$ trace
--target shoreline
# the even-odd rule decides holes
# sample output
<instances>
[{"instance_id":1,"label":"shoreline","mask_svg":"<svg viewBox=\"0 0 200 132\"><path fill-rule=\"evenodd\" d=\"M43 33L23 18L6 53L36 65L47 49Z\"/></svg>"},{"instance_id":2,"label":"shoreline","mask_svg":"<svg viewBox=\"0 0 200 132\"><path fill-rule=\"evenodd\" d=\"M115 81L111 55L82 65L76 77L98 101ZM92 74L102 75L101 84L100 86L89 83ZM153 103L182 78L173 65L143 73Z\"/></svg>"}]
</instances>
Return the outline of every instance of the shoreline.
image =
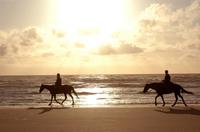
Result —
<instances>
[{"instance_id":1,"label":"shoreline","mask_svg":"<svg viewBox=\"0 0 200 132\"><path fill-rule=\"evenodd\" d=\"M189 104L187 105L189 106L185 107L184 104L177 104L176 106L172 107L171 104L167 104L163 107L161 103L160 105L159 103L156 107L154 104L141 104L125 105L73 105L75 106L71 105L65 105L63 106L58 104L54 105L56 104L50 106L47 104L48 105L43 105L39 106L35 105L36 106L32 105L34 106L25 105L19 106L21 105L17 105L9 106L11 105L6 106L6 105L4 106L0 106L0 109L7 109L5 108L12 109L18 109L35 108L153 108L162 107L164 108L165 107L173 108L178 107L188 108L193 107L199 107L200 109L200 104Z\"/></svg>"},{"instance_id":2,"label":"shoreline","mask_svg":"<svg viewBox=\"0 0 200 132\"><path fill-rule=\"evenodd\" d=\"M200 109L200 104L188 104L188 106L186 107L182 104L177 104L177 105L173 107L170 105L165 105L163 108L162 104L156 106L153 104L143 105L139 104L141 105L136 104L138 105L73 105L75 106L69 105L62 106L60 105L56 105L48 106L50 105L33 106L0 106L0 110L5 109L126 109L143 108L147 108L154 109L161 108L166 109L164 108L168 109L172 108L173 109L177 108L186 109L186 110L188 109L195 108Z\"/></svg>"}]
</instances>

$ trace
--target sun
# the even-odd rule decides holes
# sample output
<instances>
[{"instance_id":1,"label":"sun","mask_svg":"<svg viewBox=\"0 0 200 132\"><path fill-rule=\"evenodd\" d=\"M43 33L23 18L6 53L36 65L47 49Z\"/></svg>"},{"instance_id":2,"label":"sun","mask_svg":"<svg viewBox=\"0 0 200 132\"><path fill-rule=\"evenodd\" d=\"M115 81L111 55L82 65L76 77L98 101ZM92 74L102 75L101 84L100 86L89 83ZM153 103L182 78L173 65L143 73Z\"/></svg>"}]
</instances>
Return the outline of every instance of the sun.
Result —
<instances>
[{"instance_id":1,"label":"sun","mask_svg":"<svg viewBox=\"0 0 200 132\"><path fill-rule=\"evenodd\" d=\"M58 0L57 7L57 12L56 14L58 25L63 26L69 28L92 28L109 29L111 30L120 26L122 20L123 12L122 0Z\"/></svg>"},{"instance_id":2,"label":"sun","mask_svg":"<svg viewBox=\"0 0 200 132\"><path fill-rule=\"evenodd\" d=\"M106 42L108 43L113 40L111 39L112 33L117 31L125 25L124 20L124 10L125 8L123 0L58 0L56 4L56 26L65 30L66 30L66 32L72 36L71 41L79 41L84 42L87 47L94 47L94 45L99 45Z\"/></svg>"}]
</instances>

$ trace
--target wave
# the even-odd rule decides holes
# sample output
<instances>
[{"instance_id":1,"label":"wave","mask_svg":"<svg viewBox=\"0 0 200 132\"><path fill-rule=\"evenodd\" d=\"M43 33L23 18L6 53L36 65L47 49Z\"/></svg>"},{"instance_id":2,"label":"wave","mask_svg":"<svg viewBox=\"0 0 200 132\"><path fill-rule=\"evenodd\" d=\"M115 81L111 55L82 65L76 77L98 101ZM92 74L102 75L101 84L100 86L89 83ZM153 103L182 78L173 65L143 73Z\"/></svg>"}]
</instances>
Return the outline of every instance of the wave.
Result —
<instances>
[{"instance_id":1,"label":"wave","mask_svg":"<svg viewBox=\"0 0 200 132\"><path fill-rule=\"evenodd\" d=\"M78 95L94 95L98 93L88 92L77 92Z\"/></svg>"},{"instance_id":2,"label":"wave","mask_svg":"<svg viewBox=\"0 0 200 132\"><path fill-rule=\"evenodd\" d=\"M114 97L112 98L98 98L96 99L102 100L109 99L113 99L118 100L122 98Z\"/></svg>"},{"instance_id":3,"label":"wave","mask_svg":"<svg viewBox=\"0 0 200 132\"><path fill-rule=\"evenodd\" d=\"M70 84L75 87L76 90L79 95L80 99L78 100L75 99L76 103L80 105L89 103L93 103L98 105L105 104L111 105L130 104L153 104L156 93L150 90L145 94L142 92L144 88L144 84L154 81L159 81L163 79L163 75L154 74L150 75L69 75L63 76L63 84ZM5 105L39 105L48 104L50 99L50 93L46 90L41 94L39 94L39 88L41 83L46 84L53 84L55 80L55 76L12 76L8 77L4 76L0 76L0 106ZM174 82L195 93L195 95L184 95L184 98L188 104L200 104L200 74L190 75L184 75L178 74L176 75L172 75L172 79ZM169 101L170 103L174 101L174 95L170 94L165 96L166 102ZM57 98L62 100L64 97L61 93ZM68 101L71 101L71 98L68 98ZM157 101L161 100L159 97Z\"/></svg>"}]
</instances>

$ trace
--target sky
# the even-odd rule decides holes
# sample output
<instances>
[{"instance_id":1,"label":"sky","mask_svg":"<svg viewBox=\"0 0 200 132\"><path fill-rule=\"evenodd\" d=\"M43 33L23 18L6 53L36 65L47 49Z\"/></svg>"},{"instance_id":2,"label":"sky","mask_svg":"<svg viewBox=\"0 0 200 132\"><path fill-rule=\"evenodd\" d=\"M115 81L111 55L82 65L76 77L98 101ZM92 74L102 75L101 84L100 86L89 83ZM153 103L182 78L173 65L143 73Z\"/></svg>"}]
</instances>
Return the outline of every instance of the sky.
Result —
<instances>
[{"instance_id":1,"label":"sky","mask_svg":"<svg viewBox=\"0 0 200 132\"><path fill-rule=\"evenodd\" d=\"M170 73L200 73L200 0L125 0L77 0L0 0L0 75L41 75L61 73L62 74L140 74L163 73L167 68Z\"/></svg>"}]
</instances>

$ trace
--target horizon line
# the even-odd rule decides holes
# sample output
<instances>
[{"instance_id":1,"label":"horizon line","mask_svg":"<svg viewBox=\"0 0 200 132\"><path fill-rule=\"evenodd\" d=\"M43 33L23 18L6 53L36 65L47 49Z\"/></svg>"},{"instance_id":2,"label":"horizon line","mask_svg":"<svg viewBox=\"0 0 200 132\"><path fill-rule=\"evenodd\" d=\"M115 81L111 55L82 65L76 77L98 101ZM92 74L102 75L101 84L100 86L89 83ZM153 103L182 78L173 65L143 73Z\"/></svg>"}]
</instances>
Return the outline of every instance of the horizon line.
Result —
<instances>
[{"instance_id":1,"label":"horizon line","mask_svg":"<svg viewBox=\"0 0 200 132\"><path fill-rule=\"evenodd\" d=\"M161 74L165 74L163 73L129 73L131 74L123 73L117 73L119 74L115 73L101 73L103 74L97 73L84 73L86 74L81 73L79 74L75 73L73 74L60 74L63 76L70 75L68 76L73 75L152 75L159 74L157 75ZM57 74L57 73L53 74L0 74L0 76L53 76ZM190 72L186 73L188 72L184 73L170 73L170 75L181 74L200 74L199 72L193 73L194 72L188 73Z\"/></svg>"}]
</instances>

